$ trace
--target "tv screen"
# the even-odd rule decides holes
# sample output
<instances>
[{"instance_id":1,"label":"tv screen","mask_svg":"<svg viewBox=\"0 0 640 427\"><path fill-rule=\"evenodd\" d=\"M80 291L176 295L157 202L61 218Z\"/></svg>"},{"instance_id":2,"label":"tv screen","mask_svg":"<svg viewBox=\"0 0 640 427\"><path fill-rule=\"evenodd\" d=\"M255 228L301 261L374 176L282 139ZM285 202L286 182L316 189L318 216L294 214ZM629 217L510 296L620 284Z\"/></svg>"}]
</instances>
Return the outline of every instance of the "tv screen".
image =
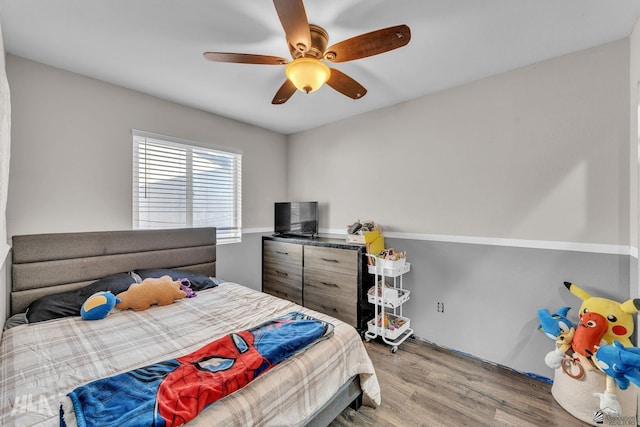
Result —
<instances>
[{"instance_id":1,"label":"tv screen","mask_svg":"<svg viewBox=\"0 0 640 427\"><path fill-rule=\"evenodd\" d=\"M284 235L312 237L316 236L318 232L318 202L276 202L274 216L275 221L274 230L276 235Z\"/></svg>"}]
</instances>

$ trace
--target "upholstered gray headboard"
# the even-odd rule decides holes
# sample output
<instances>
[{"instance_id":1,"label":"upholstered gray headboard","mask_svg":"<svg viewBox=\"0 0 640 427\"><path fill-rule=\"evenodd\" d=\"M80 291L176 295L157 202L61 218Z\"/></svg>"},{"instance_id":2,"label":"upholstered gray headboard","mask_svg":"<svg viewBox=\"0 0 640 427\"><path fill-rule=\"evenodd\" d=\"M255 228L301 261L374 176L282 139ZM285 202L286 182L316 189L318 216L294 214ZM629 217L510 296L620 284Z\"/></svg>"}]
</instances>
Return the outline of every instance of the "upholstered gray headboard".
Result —
<instances>
[{"instance_id":1,"label":"upholstered gray headboard","mask_svg":"<svg viewBox=\"0 0 640 427\"><path fill-rule=\"evenodd\" d=\"M62 292L85 286L108 275L137 269L164 268L186 269L215 277L216 269L216 228L197 228L161 230L138 230L24 235L12 236L12 269L11 314L24 312L31 302L44 295Z\"/></svg>"}]
</instances>

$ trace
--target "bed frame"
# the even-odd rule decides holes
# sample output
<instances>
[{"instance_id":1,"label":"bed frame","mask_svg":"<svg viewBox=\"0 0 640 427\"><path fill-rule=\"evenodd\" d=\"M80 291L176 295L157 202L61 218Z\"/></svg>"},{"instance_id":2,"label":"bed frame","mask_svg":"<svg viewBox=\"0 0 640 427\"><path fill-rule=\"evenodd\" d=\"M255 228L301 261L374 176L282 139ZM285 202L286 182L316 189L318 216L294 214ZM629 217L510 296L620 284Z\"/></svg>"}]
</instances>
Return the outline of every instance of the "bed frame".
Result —
<instances>
[{"instance_id":1,"label":"bed frame","mask_svg":"<svg viewBox=\"0 0 640 427\"><path fill-rule=\"evenodd\" d=\"M12 236L12 283L10 301L12 315L24 312L31 302L42 296L67 291L85 286L108 275L137 269L166 268L185 269L216 277L216 228L200 228L159 230L138 230L22 235ZM336 395L317 413L308 421L307 426L326 426L348 406L358 410L362 402L362 393L357 375L342 386Z\"/></svg>"},{"instance_id":2,"label":"bed frame","mask_svg":"<svg viewBox=\"0 0 640 427\"><path fill-rule=\"evenodd\" d=\"M216 271L216 228L193 228L189 229L112 231L104 232L68 233L12 236L12 273L11 314L24 312L32 301L44 295L62 292L82 287L111 274L130 271L136 269L159 268L180 268L214 276Z\"/></svg>"}]
</instances>

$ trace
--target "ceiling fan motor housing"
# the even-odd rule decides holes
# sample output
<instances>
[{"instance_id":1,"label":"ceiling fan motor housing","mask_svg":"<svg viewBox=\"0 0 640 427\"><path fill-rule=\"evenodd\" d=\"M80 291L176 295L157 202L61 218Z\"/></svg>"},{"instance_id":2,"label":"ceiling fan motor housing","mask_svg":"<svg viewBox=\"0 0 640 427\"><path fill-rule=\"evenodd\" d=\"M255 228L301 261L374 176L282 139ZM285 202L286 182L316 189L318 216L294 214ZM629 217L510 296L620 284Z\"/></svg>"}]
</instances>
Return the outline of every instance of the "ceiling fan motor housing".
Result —
<instances>
[{"instance_id":1,"label":"ceiling fan motor housing","mask_svg":"<svg viewBox=\"0 0 640 427\"><path fill-rule=\"evenodd\" d=\"M309 24L310 35L311 39L311 45L306 52L300 50L295 46L289 45L289 49L291 54L294 59L301 57L310 57L318 59L322 59L328 44L328 33L321 27L313 24Z\"/></svg>"}]
</instances>

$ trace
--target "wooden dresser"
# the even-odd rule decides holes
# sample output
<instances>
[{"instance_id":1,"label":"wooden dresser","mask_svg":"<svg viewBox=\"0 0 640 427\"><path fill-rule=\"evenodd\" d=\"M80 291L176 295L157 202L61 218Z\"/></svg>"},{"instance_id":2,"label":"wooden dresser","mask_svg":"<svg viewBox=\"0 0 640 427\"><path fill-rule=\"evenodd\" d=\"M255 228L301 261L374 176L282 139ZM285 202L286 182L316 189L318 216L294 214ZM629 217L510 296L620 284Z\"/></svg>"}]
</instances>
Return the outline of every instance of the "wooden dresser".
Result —
<instances>
[{"instance_id":1,"label":"wooden dresser","mask_svg":"<svg viewBox=\"0 0 640 427\"><path fill-rule=\"evenodd\" d=\"M263 236L263 275L262 288L264 292L283 298L317 311L331 315L363 331L367 330L366 323L373 315L372 307L367 301L367 291L373 284L373 276L367 273L367 262L364 245L349 243L341 239L322 237L312 238L289 238L270 236Z\"/></svg>"}]
</instances>

